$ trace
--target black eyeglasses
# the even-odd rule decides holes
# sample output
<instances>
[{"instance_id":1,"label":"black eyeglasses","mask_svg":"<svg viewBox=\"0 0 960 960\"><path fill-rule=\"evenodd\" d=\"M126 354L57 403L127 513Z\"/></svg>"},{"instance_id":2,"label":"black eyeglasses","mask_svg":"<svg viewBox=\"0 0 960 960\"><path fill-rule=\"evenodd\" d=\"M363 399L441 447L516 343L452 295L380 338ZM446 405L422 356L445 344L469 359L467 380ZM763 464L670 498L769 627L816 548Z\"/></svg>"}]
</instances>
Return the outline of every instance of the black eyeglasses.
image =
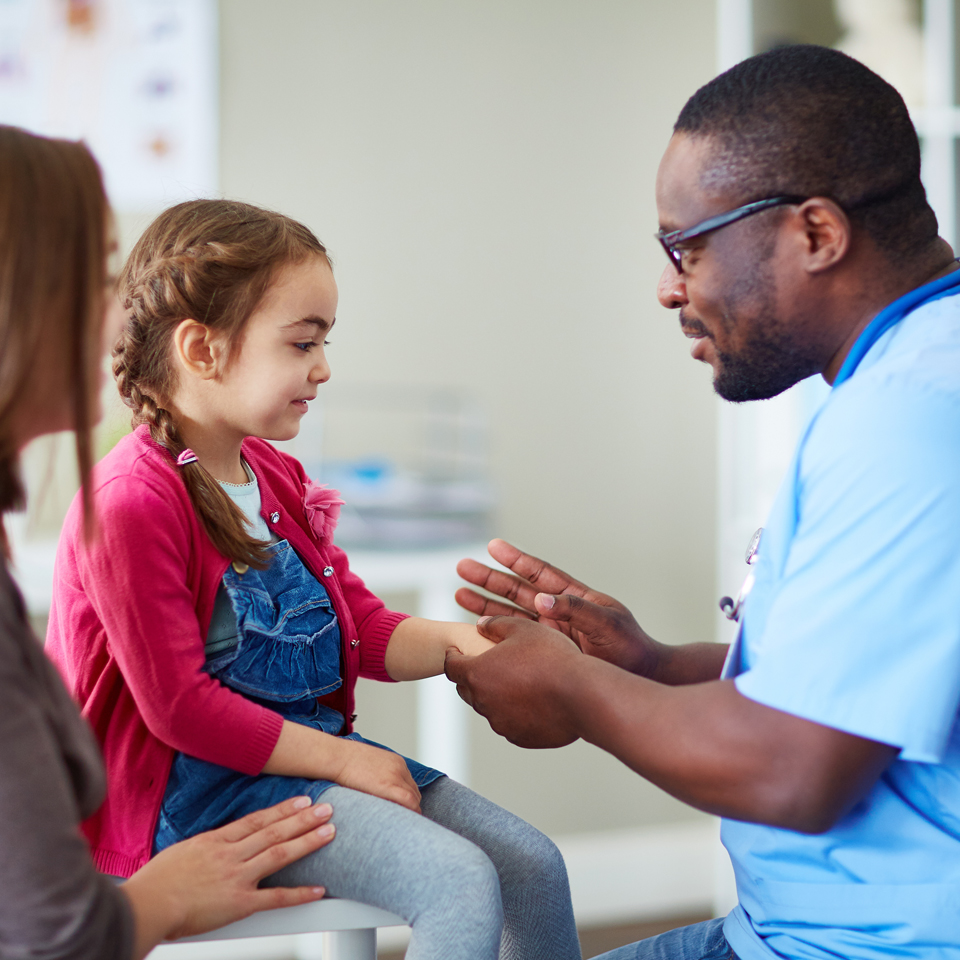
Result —
<instances>
[{"instance_id":1,"label":"black eyeglasses","mask_svg":"<svg viewBox=\"0 0 960 960\"><path fill-rule=\"evenodd\" d=\"M802 203L809 198L792 195L764 199L747 204L705 220L687 229L667 232L662 230L653 235L660 243L678 273L682 273L682 251L676 248L682 243L719 229L764 210L777 206Z\"/></svg>"}]
</instances>

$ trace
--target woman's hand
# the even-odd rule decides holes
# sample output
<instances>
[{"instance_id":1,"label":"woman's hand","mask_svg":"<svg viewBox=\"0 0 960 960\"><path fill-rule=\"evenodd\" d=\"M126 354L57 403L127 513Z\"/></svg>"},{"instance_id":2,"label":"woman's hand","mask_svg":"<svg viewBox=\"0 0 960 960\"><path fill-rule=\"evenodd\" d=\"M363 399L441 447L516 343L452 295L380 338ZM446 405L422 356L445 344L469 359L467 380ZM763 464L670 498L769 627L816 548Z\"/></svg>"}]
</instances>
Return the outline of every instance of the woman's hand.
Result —
<instances>
[{"instance_id":1,"label":"woman's hand","mask_svg":"<svg viewBox=\"0 0 960 960\"><path fill-rule=\"evenodd\" d=\"M312 805L309 797L298 797L256 812L216 830L209 831L163 850L121 886L133 907L136 929L135 959L144 957L160 940L175 939L221 927L261 910L292 906L320 899L325 892L323 887L257 888L260 880L332 841L335 833L329 804Z\"/></svg>"},{"instance_id":2,"label":"woman's hand","mask_svg":"<svg viewBox=\"0 0 960 960\"><path fill-rule=\"evenodd\" d=\"M405 761L401 756L388 750L352 740L339 739L338 744L341 760L341 767L332 778L339 785L363 792L398 804L420 814L420 792L410 773Z\"/></svg>"},{"instance_id":3,"label":"woman's hand","mask_svg":"<svg viewBox=\"0 0 960 960\"><path fill-rule=\"evenodd\" d=\"M496 539L490 542L488 549L493 559L512 570L515 576L491 568L471 559L461 560L456 569L463 579L490 592L513 602L516 606L490 599L471 589L462 588L456 592L456 600L462 607L480 616L509 616L534 620L558 630L574 641L582 651L634 673L656 679L663 648L643 631L627 608L613 598L593 590L542 560L524 553L503 540Z\"/></svg>"}]
</instances>

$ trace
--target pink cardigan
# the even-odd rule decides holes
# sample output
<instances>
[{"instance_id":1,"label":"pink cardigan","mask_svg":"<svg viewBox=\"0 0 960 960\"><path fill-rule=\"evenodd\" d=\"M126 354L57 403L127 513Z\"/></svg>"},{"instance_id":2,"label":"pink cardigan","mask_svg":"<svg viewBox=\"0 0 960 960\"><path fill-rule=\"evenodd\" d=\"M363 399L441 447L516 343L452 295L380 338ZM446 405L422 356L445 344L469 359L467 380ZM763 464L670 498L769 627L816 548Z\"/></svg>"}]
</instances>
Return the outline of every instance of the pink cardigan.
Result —
<instances>
[{"instance_id":1,"label":"pink cardigan","mask_svg":"<svg viewBox=\"0 0 960 960\"><path fill-rule=\"evenodd\" d=\"M104 754L109 782L107 802L82 826L100 871L127 877L149 860L157 818L175 750L249 774L258 774L273 751L283 722L278 714L235 693L204 672L204 644L217 590L229 561L215 549L200 524L172 458L142 427L121 441L95 469L93 485L98 527L94 542L83 544L81 503L76 498L65 521L58 550L46 649L97 735ZM389 611L350 570L343 550L319 544L307 521L303 504L305 475L298 462L260 439L245 440L242 453L259 481L264 519L279 538L288 540L314 575L323 580L338 615L342 639L343 685L322 699L352 721L357 676L389 681L383 662L388 639L405 615ZM334 569L333 576L321 576L327 565Z\"/></svg>"}]
</instances>

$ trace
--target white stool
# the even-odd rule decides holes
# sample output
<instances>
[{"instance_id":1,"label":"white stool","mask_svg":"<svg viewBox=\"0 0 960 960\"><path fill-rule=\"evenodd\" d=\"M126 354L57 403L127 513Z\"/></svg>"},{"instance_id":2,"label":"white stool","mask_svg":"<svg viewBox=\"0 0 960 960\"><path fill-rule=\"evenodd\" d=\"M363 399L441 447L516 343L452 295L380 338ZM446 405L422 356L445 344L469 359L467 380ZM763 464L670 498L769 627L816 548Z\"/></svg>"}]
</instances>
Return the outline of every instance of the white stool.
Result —
<instances>
[{"instance_id":1,"label":"white stool","mask_svg":"<svg viewBox=\"0 0 960 960\"><path fill-rule=\"evenodd\" d=\"M172 941L169 946L191 942L225 940L323 932L322 951L323 960L376 960L376 931L378 927L404 925L403 919L385 910L346 899L325 898L308 904L259 912L244 919L207 933Z\"/></svg>"}]
</instances>

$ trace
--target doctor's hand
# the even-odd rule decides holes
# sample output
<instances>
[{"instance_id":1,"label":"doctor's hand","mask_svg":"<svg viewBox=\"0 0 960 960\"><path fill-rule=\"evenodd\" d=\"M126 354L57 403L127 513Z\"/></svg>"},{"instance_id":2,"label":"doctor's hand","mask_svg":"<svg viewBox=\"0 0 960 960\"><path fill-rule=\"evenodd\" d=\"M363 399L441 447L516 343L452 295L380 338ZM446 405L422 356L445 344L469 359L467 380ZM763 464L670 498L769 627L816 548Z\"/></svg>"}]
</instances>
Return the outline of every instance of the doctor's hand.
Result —
<instances>
[{"instance_id":1,"label":"doctor's hand","mask_svg":"<svg viewBox=\"0 0 960 960\"><path fill-rule=\"evenodd\" d=\"M479 656L466 656L454 647L447 649L445 668L446 676L457 685L458 695L490 723L492 729L516 745L529 748L554 748L571 743L579 736L573 724L573 712L563 692L572 679L576 678L581 651L558 631L530 621L511 617L498 616L479 620L477 630L498 644Z\"/></svg>"},{"instance_id":2,"label":"doctor's hand","mask_svg":"<svg viewBox=\"0 0 960 960\"><path fill-rule=\"evenodd\" d=\"M498 562L512 570L515 575L492 569L472 559L461 560L457 567L458 574L466 581L513 602L516 606L488 598L469 588L461 588L455 593L458 604L473 613L483 616L504 616L537 621L562 633L574 641L582 652L597 657L636 674L655 679L665 648L645 633L625 606L611 597L593 590L557 568L496 538L488 546L489 553Z\"/></svg>"}]
</instances>

